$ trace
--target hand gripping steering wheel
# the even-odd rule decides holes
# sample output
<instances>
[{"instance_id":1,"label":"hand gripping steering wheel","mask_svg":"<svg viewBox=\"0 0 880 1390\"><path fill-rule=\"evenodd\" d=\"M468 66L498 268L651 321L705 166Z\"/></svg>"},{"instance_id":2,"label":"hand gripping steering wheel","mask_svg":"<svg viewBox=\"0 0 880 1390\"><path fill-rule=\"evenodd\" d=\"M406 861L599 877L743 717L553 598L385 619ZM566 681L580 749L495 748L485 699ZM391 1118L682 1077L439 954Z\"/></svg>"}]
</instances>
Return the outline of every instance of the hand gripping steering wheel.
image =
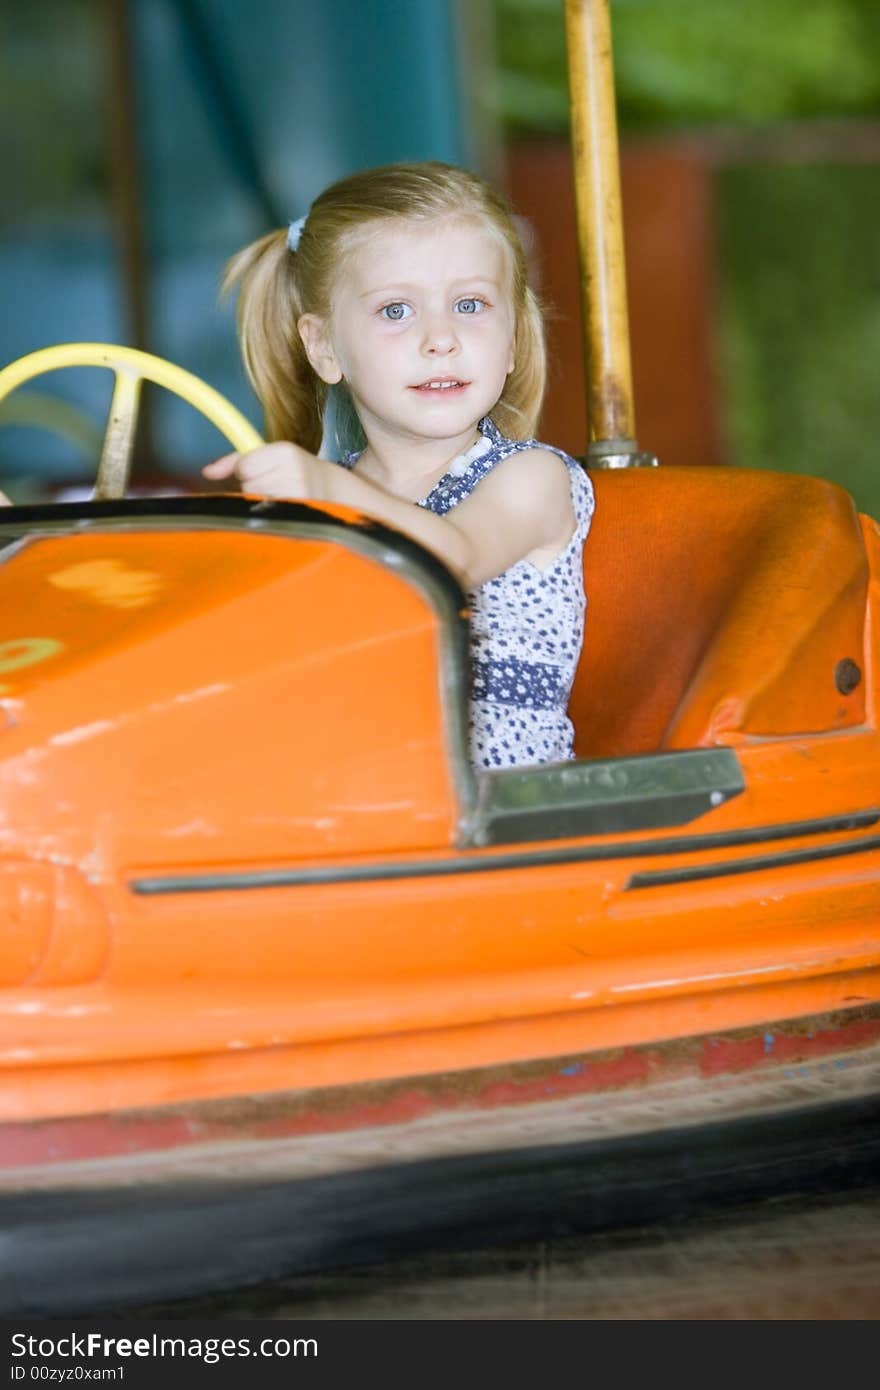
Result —
<instances>
[{"instance_id":1,"label":"hand gripping steering wheel","mask_svg":"<svg viewBox=\"0 0 880 1390\"><path fill-rule=\"evenodd\" d=\"M94 500L123 498L125 494L138 415L141 383L146 380L168 389L192 405L219 429L236 450L244 452L259 446L263 441L257 431L237 408L198 377L157 356L128 347L97 343L71 343L46 348L21 357L0 371L0 400L25 382L48 371L70 366L97 366L110 368L115 373L115 383L93 496Z\"/></svg>"}]
</instances>

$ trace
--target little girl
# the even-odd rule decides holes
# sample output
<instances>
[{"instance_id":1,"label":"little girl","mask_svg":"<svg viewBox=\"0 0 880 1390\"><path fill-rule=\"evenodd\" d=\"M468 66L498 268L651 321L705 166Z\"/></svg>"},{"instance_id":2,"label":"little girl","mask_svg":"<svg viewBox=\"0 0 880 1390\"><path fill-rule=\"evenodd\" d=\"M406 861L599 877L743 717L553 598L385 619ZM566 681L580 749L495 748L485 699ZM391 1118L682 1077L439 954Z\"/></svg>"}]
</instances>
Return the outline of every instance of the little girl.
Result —
<instances>
[{"instance_id":1,"label":"little girl","mask_svg":"<svg viewBox=\"0 0 880 1390\"><path fill-rule=\"evenodd\" d=\"M523 250L508 208L498 194L470 172L438 162L394 165L356 173L322 192L301 222L264 236L233 258L223 287L239 287L239 330L245 367L265 413L270 443L248 453L227 455L202 470L213 481L235 476L249 495L339 502L371 515L416 539L442 559L470 594L472 643L471 756L478 770L559 761L572 757L573 729L565 711L582 642L584 613L582 551L593 511L593 489L583 468L560 450L536 442L533 437L545 385L545 351L541 313L527 282Z\"/></svg>"}]
</instances>

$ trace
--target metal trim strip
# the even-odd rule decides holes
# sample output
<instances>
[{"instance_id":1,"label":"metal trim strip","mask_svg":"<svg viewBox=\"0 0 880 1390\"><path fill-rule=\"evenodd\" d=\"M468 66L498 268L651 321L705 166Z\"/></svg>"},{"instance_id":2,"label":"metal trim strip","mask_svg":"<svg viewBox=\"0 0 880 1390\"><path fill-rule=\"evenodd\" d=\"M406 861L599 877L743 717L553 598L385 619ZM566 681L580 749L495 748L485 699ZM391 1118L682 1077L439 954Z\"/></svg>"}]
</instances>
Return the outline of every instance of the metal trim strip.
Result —
<instances>
[{"instance_id":1,"label":"metal trim strip","mask_svg":"<svg viewBox=\"0 0 880 1390\"><path fill-rule=\"evenodd\" d=\"M657 840L498 853L477 853L445 859L320 866L238 872L144 876L132 879L128 885L133 892L145 896L224 891L244 891L280 887L303 887L337 883L371 882L546 867L564 864L705 851L759 842L864 829L880 821L880 809L872 808L839 816L732 831ZM840 852L856 852L864 845L880 847L880 836L869 840L826 848ZM626 887L631 887L638 875L633 875ZM754 860L741 863L763 863Z\"/></svg>"},{"instance_id":2,"label":"metal trim strip","mask_svg":"<svg viewBox=\"0 0 880 1390\"><path fill-rule=\"evenodd\" d=\"M719 863L632 874L625 887L624 892L743 874L859 853L880 850L880 836L872 836L864 839L811 848L792 850L770 855L741 860L724 861Z\"/></svg>"}]
</instances>

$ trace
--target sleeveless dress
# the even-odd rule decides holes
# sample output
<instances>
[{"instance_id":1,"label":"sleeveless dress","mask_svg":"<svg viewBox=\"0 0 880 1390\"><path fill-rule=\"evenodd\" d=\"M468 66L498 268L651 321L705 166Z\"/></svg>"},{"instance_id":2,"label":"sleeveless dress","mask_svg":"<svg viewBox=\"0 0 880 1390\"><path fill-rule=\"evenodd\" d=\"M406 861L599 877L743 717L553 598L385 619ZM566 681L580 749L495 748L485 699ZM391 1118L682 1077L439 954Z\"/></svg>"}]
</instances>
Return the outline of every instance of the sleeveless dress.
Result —
<instances>
[{"instance_id":1,"label":"sleeveless dress","mask_svg":"<svg viewBox=\"0 0 880 1390\"><path fill-rule=\"evenodd\" d=\"M583 467L561 450L533 440L517 442L504 436L488 416L479 422L480 441L453 462L428 495L416 504L443 516L464 500L499 462L517 452L539 448L560 456L568 468L576 527L568 544L543 571L524 558L469 594L471 621L470 755L477 771L567 760L572 757L574 731L566 710L582 644L586 602L583 584L582 552L594 509L593 488ZM346 452L340 462L351 469L360 455Z\"/></svg>"}]
</instances>

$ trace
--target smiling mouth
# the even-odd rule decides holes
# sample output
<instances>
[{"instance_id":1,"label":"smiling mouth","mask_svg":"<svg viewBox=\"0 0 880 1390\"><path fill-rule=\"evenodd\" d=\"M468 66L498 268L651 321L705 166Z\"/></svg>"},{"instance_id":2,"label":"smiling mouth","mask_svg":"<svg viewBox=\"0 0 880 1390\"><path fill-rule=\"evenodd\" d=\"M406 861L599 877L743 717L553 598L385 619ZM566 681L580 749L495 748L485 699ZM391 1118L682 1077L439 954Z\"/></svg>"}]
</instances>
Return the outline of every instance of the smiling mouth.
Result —
<instances>
[{"instance_id":1,"label":"smiling mouth","mask_svg":"<svg viewBox=\"0 0 880 1390\"><path fill-rule=\"evenodd\" d=\"M443 377L444 378L434 378L409 388L424 393L430 392L436 394L446 393L464 389L471 383L460 379Z\"/></svg>"}]
</instances>

